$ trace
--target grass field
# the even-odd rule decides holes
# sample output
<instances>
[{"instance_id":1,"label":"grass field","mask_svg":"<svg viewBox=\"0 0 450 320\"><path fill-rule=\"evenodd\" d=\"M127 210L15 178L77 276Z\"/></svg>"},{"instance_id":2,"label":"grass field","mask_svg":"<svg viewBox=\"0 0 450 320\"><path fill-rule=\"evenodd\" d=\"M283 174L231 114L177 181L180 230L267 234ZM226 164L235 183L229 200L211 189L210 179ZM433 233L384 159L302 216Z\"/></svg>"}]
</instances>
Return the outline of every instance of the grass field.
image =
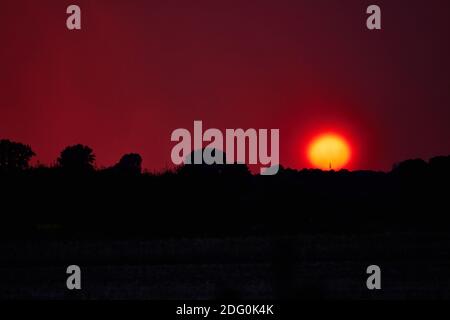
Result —
<instances>
[{"instance_id":1,"label":"grass field","mask_svg":"<svg viewBox=\"0 0 450 320\"><path fill-rule=\"evenodd\" d=\"M334 299L393 299L450 298L450 234L394 234L380 233L369 235L349 235L313 234L284 237L278 236L263 236L216 238L169 238L150 240L26 240L2 241L0 260L0 298L39 299L199 299L225 298L258 299L292 298L309 299L323 298ZM66 289L66 267L72 264L80 265L82 272L82 291L70 291ZM372 264L380 265L382 272L382 290L369 292L366 287L366 267Z\"/></svg>"}]
</instances>

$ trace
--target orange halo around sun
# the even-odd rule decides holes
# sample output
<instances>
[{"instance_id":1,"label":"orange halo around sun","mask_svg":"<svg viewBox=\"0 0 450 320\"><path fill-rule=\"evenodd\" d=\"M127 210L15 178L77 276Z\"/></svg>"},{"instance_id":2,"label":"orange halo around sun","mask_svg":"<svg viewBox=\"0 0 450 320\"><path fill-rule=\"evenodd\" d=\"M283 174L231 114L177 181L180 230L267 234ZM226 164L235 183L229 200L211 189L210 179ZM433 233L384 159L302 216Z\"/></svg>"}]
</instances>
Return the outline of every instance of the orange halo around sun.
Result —
<instances>
[{"instance_id":1,"label":"orange halo around sun","mask_svg":"<svg viewBox=\"0 0 450 320\"><path fill-rule=\"evenodd\" d=\"M328 134L323 134L315 138L309 146L307 151L308 159L313 167L324 170L337 170L342 168L347 165L350 159L351 153L350 147L346 140L337 134L327 133Z\"/></svg>"}]
</instances>

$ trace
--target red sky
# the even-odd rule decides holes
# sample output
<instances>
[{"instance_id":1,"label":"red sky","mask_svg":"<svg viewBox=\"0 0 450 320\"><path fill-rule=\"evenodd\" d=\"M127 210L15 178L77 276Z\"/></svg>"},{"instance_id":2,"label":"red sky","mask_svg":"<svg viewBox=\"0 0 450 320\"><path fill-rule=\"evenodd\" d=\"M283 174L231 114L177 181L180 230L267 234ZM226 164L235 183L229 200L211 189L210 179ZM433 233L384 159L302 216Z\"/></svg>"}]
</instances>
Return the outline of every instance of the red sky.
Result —
<instances>
[{"instance_id":1,"label":"red sky","mask_svg":"<svg viewBox=\"0 0 450 320\"><path fill-rule=\"evenodd\" d=\"M202 1L86 0L1 0L0 8L0 137L31 144L41 163L51 163L66 145L81 143L91 146L97 155L97 163L102 166L114 164L125 152L138 152L144 157L144 166L150 170L160 170L170 165L170 133L178 127L191 128L194 120L202 120L205 127L228 128L280 128L280 158L283 165L298 168L308 166L303 150L316 133L332 130L347 136L354 147L351 169L389 169L395 161L417 157L428 158L435 155L450 154L450 54L448 13L450 2L446 0L415 1L297 0ZM365 26L366 7L376 2L382 9L382 31L368 31ZM82 9L82 31L66 30L66 6L77 3Z\"/></svg>"}]
</instances>

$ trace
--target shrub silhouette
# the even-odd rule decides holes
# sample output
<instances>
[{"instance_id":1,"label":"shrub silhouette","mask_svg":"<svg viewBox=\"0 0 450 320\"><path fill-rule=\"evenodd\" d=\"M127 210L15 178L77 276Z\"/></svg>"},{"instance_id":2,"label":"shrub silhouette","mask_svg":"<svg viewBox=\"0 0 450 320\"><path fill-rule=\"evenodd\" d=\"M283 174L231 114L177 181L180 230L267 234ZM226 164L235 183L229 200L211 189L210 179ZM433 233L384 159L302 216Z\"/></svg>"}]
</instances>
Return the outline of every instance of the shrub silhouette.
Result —
<instances>
[{"instance_id":1,"label":"shrub silhouette","mask_svg":"<svg viewBox=\"0 0 450 320\"><path fill-rule=\"evenodd\" d=\"M182 175L195 176L217 176L219 175L231 177L241 177L250 175L250 172L246 164L241 164L237 163L233 164L226 164L226 153L218 149L214 148L205 148L196 150L191 153L187 156L185 160L185 164L178 169L178 173ZM215 159L219 158L222 160L222 164L207 164L204 162L203 155L205 152ZM196 156L199 158L203 159L201 164L193 164Z\"/></svg>"},{"instance_id":2,"label":"shrub silhouette","mask_svg":"<svg viewBox=\"0 0 450 320\"><path fill-rule=\"evenodd\" d=\"M66 147L61 153L57 161L59 166L63 169L67 171L74 172L83 172L90 171L94 170L95 154L94 156L93 151L90 147L79 144L72 146Z\"/></svg>"},{"instance_id":3,"label":"shrub silhouette","mask_svg":"<svg viewBox=\"0 0 450 320\"><path fill-rule=\"evenodd\" d=\"M428 163L421 159L410 159L399 163L395 165L392 171L395 174L401 176L399 177L421 178L425 175L426 175L428 168Z\"/></svg>"},{"instance_id":4,"label":"shrub silhouette","mask_svg":"<svg viewBox=\"0 0 450 320\"><path fill-rule=\"evenodd\" d=\"M125 154L120 160L114 167L118 172L126 174L137 175L141 174L142 170L142 158L139 154L135 153L131 153L129 154Z\"/></svg>"},{"instance_id":5,"label":"shrub silhouette","mask_svg":"<svg viewBox=\"0 0 450 320\"><path fill-rule=\"evenodd\" d=\"M0 140L0 170L5 171L12 171L23 170L29 167L29 161L35 154L30 146L4 139L5 140Z\"/></svg>"},{"instance_id":6,"label":"shrub silhouette","mask_svg":"<svg viewBox=\"0 0 450 320\"><path fill-rule=\"evenodd\" d=\"M444 174L448 175L450 172L450 156L439 156L430 159L429 164L431 171L436 174Z\"/></svg>"}]
</instances>

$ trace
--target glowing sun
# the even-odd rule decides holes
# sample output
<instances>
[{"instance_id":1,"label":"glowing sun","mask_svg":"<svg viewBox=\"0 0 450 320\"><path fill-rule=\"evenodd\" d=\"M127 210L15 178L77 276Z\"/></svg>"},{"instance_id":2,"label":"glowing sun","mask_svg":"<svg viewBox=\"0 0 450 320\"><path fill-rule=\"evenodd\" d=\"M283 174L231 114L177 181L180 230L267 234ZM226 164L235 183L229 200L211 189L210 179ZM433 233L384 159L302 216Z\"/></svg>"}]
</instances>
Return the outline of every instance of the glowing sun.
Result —
<instances>
[{"instance_id":1,"label":"glowing sun","mask_svg":"<svg viewBox=\"0 0 450 320\"><path fill-rule=\"evenodd\" d=\"M351 153L350 147L346 140L337 134L332 134L328 133L319 136L314 139L309 146L307 152L308 158L313 167L325 170L335 170L340 169L347 165L350 159Z\"/></svg>"}]
</instances>

